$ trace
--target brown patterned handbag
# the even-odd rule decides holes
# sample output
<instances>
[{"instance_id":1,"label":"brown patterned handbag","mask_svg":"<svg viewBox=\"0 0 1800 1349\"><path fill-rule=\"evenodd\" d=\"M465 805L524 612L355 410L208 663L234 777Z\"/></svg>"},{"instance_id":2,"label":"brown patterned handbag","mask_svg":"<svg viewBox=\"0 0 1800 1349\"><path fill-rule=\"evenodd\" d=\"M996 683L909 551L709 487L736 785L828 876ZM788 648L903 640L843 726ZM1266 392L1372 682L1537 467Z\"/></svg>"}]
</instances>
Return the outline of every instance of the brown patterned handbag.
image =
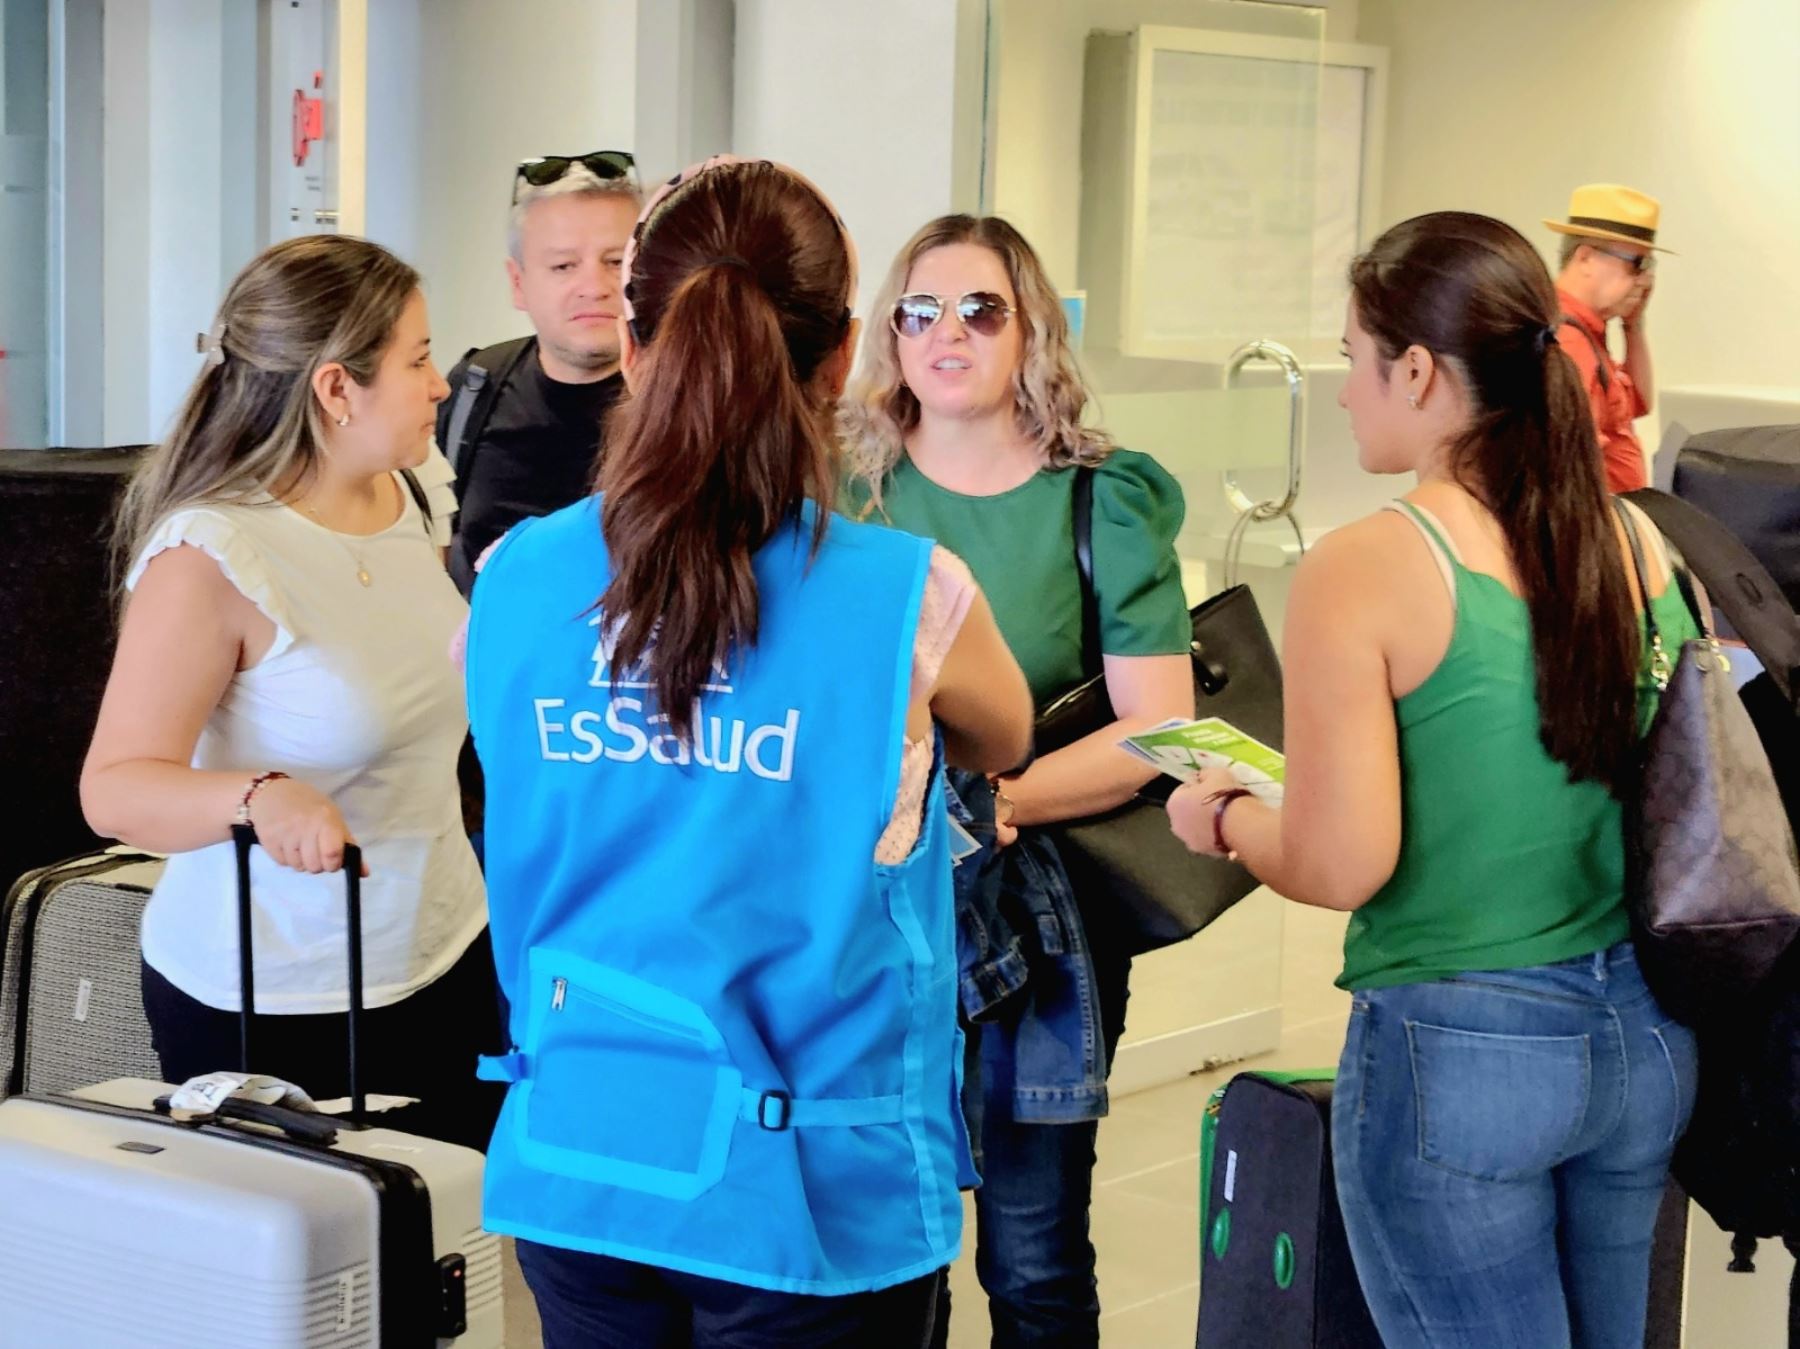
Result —
<instances>
[{"instance_id":1,"label":"brown patterned handbag","mask_svg":"<svg viewBox=\"0 0 1800 1349\"><path fill-rule=\"evenodd\" d=\"M1670 544L1674 576L1704 633L1670 656L1648 602L1645 611L1650 666L1662 698L1644 745L1640 777L1627 801L1628 896L1637 951L1647 981L1666 1011L1692 1025L1740 1007L1763 985L1800 933L1800 866L1793 832L1764 747L1734 687L1727 658L1712 633L1709 605L1699 601L1685 562ZM1642 595L1650 595L1639 528L1629 508L1614 502L1627 534Z\"/></svg>"}]
</instances>

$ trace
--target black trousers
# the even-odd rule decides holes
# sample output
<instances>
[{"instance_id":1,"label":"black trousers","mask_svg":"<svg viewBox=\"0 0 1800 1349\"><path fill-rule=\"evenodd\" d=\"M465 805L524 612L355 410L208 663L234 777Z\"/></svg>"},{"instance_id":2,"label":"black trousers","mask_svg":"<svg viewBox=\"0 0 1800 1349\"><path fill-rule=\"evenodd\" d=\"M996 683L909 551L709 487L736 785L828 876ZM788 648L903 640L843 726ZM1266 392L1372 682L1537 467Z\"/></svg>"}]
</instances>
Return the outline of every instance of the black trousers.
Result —
<instances>
[{"instance_id":1,"label":"black trousers","mask_svg":"<svg viewBox=\"0 0 1800 1349\"><path fill-rule=\"evenodd\" d=\"M502 1052L504 1033L489 935L485 930L455 965L437 980L399 1002L363 1012L359 1048L360 1083L366 1092L417 1097L420 1103L378 1116L380 1125L485 1150L504 1097L504 1085L475 1080L476 1056ZM144 1005L165 1079L176 1084L205 1073L239 1068L239 1016L192 999L146 963L141 969ZM259 1014L254 1018L251 1070L293 1082L317 1100L348 1095L348 1018L346 1014Z\"/></svg>"},{"instance_id":2,"label":"black trousers","mask_svg":"<svg viewBox=\"0 0 1800 1349\"><path fill-rule=\"evenodd\" d=\"M921 1349L929 1339L941 1272L872 1292L835 1297L774 1292L613 1258L520 1240L516 1245L521 1268L539 1309L545 1349L834 1349Z\"/></svg>"}]
</instances>

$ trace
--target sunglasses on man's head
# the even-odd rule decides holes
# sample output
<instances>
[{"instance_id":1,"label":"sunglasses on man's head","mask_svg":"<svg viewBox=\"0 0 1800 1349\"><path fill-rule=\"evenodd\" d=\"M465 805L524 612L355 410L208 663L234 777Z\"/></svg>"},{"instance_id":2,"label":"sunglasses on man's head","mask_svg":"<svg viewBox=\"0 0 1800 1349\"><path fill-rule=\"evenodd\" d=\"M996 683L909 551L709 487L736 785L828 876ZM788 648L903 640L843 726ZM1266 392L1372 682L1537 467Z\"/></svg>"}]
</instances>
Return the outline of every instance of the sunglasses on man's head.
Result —
<instances>
[{"instance_id":1,"label":"sunglasses on man's head","mask_svg":"<svg viewBox=\"0 0 1800 1349\"><path fill-rule=\"evenodd\" d=\"M1605 247L1598 244L1590 244L1594 251L1605 254L1622 262L1634 271L1639 273L1653 270L1655 265L1654 253L1634 253L1619 249Z\"/></svg>"},{"instance_id":2,"label":"sunglasses on man's head","mask_svg":"<svg viewBox=\"0 0 1800 1349\"><path fill-rule=\"evenodd\" d=\"M635 177L635 160L628 151L603 150L576 156L544 156L523 161L516 167L513 191L513 198L516 205L521 183L536 187L549 186L566 176L574 166L580 166L602 181L629 179Z\"/></svg>"},{"instance_id":3,"label":"sunglasses on man's head","mask_svg":"<svg viewBox=\"0 0 1800 1349\"><path fill-rule=\"evenodd\" d=\"M972 290L955 301L954 308L959 320L969 331L985 337L994 337L1003 330L1014 310L999 293ZM890 318L892 329L901 337L920 337L941 321L946 311L945 297L922 292L902 295L896 302Z\"/></svg>"}]
</instances>

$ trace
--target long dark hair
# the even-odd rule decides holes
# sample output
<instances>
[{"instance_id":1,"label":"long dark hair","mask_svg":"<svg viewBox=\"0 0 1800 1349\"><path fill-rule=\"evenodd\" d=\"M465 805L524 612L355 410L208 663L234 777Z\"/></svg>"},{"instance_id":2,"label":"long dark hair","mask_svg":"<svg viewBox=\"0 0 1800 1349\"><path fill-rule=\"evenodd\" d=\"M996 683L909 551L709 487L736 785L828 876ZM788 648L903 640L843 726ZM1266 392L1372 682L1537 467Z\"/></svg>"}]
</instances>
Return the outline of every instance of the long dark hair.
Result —
<instances>
[{"instance_id":1,"label":"long dark hair","mask_svg":"<svg viewBox=\"0 0 1800 1349\"><path fill-rule=\"evenodd\" d=\"M639 349L630 396L608 429L601 520L614 574L598 605L614 632L613 669L628 669L646 658L656 703L679 737L690 736L696 697L734 648L755 644L760 610L752 556L810 498L816 505L811 544L815 553L823 542L837 488L831 394L814 377L847 335L854 270L836 216L815 190L779 165L753 161L707 167L651 207L638 232L630 265L631 324Z\"/></svg>"},{"instance_id":2,"label":"long dark hair","mask_svg":"<svg viewBox=\"0 0 1800 1349\"><path fill-rule=\"evenodd\" d=\"M1448 365L1467 390L1473 417L1449 452L1450 472L1493 513L1503 530L1530 614L1542 743L1550 755L1568 767L1572 780L1596 780L1617 791L1630 774L1637 743L1636 681L1642 646L1585 392L1575 366L1550 335L1560 311L1553 284L1539 254L1518 231L1499 221L1471 213L1439 212L1412 218L1390 229L1350 269L1356 317L1389 363L1414 344Z\"/></svg>"},{"instance_id":3,"label":"long dark hair","mask_svg":"<svg viewBox=\"0 0 1800 1349\"><path fill-rule=\"evenodd\" d=\"M216 349L202 364L169 433L139 464L122 503L115 540L115 560L122 573L156 524L170 512L202 501L233 502L256 498L312 473L324 441L323 413L310 385L314 372L325 363L340 362L360 385L371 385L404 308L420 284L420 274L382 246L353 236L313 235L282 241L253 258L230 284L215 322Z\"/></svg>"}]
</instances>

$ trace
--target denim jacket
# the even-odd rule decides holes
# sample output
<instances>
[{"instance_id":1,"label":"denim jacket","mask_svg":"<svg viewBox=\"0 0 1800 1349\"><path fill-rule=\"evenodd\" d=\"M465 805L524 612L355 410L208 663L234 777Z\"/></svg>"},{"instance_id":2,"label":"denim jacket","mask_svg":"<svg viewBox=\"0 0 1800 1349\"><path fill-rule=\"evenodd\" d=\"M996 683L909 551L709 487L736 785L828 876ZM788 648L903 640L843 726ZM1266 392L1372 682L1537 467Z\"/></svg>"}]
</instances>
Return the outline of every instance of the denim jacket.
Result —
<instances>
[{"instance_id":1,"label":"denim jacket","mask_svg":"<svg viewBox=\"0 0 1800 1349\"><path fill-rule=\"evenodd\" d=\"M1072 890L1051 837L1027 828L1009 848L995 847L994 795L987 781L979 775L949 770L946 796L951 814L979 847L961 859L954 871L961 1010L968 1021L980 1027L982 1070L987 1079L983 1099L990 1104L1010 1092L1014 1120L1024 1123L1071 1123L1102 1118L1108 1111L1107 1068L1093 967Z\"/></svg>"}]
</instances>

